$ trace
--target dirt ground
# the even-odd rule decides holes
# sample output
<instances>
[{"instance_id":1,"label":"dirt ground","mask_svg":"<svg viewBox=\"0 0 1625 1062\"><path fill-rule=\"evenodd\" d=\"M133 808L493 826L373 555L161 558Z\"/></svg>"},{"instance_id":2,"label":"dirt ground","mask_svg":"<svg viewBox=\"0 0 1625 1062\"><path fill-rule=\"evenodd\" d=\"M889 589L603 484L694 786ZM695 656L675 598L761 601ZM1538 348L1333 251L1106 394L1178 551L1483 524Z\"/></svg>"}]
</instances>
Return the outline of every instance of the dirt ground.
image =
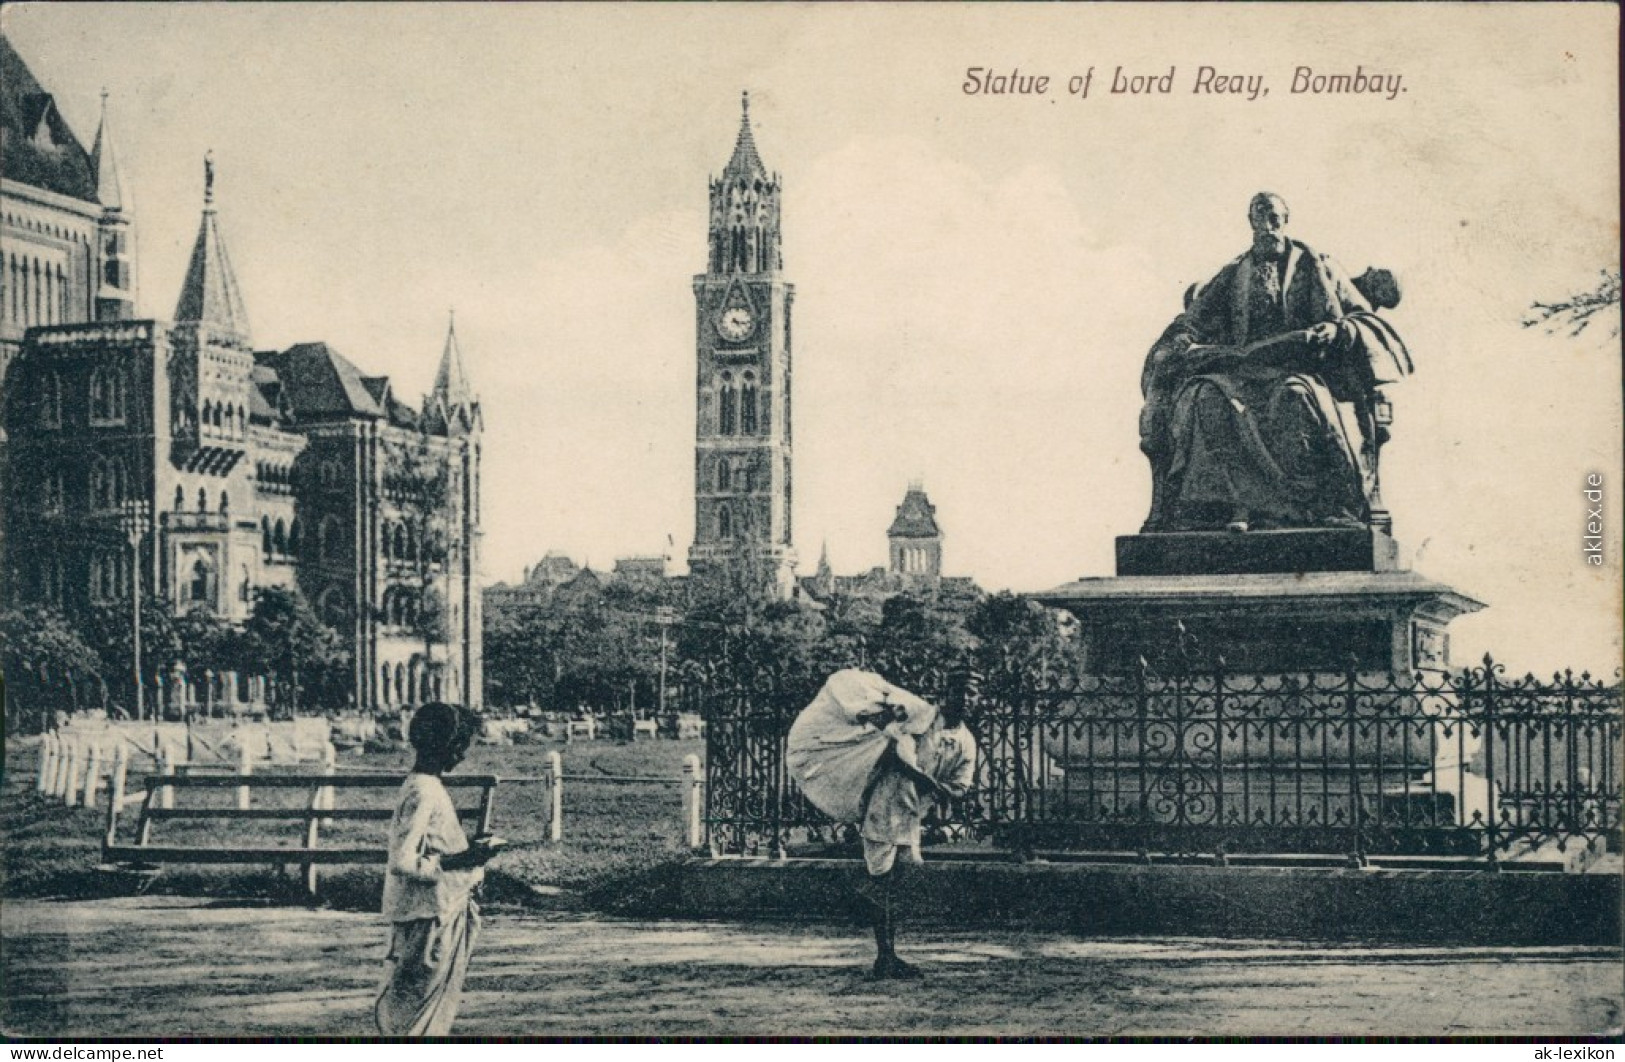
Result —
<instances>
[{"instance_id":1,"label":"dirt ground","mask_svg":"<svg viewBox=\"0 0 1625 1062\"><path fill-rule=\"evenodd\" d=\"M567 908L554 912L488 912L456 1032L465 1035L1155 1035L1596 1035L1619 1030L1622 1018L1621 954L1617 949L1373 947L1201 939L1079 939L1056 934L905 932L903 951L928 969L928 980L911 984L867 981L868 942L858 930L841 926L622 921ZM11 1036L74 1037L368 1035L384 949L376 917L350 912L146 896L84 901L8 900L0 912L0 959L5 989L0 1022Z\"/></svg>"}]
</instances>

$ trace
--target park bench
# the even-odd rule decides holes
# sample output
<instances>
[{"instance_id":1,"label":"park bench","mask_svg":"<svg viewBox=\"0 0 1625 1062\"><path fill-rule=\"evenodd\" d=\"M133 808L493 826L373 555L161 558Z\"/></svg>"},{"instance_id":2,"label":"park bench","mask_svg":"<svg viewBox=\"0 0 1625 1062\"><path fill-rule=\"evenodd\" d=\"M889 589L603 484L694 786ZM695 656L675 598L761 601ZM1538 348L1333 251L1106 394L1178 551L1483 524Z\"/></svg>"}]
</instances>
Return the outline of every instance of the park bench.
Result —
<instances>
[{"instance_id":1,"label":"park bench","mask_svg":"<svg viewBox=\"0 0 1625 1062\"><path fill-rule=\"evenodd\" d=\"M390 821L393 807L334 807L334 790L398 789L404 780L400 774L369 773L361 774L185 774L148 776L136 825L134 843L118 843L120 808L129 801L116 791L110 801L102 851L104 866L181 864L300 865L308 893L316 894L320 866L387 863L386 843L320 847L320 828L335 821ZM154 823L175 820L208 821L226 823L280 821L298 823L300 844L292 845L181 845L154 843L152 835ZM248 789L310 789L303 807L173 807L173 790ZM475 821L474 835L490 833L496 777L489 775L449 775L442 780L449 790L480 789L478 806L458 808L461 818Z\"/></svg>"},{"instance_id":2,"label":"park bench","mask_svg":"<svg viewBox=\"0 0 1625 1062\"><path fill-rule=\"evenodd\" d=\"M565 724L565 739L567 743L572 741L579 737L588 740L596 740L599 725L598 720L590 715L583 718L568 720Z\"/></svg>"}]
</instances>

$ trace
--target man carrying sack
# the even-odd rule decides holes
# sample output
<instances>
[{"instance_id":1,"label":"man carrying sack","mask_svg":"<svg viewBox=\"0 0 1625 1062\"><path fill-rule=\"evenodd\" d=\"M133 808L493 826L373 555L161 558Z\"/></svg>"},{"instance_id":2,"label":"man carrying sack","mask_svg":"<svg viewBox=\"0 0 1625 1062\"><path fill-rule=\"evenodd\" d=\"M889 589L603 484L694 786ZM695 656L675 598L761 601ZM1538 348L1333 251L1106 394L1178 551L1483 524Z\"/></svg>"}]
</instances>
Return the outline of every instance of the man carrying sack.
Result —
<instances>
[{"instance_id":1,"label":"man carrying sack","mask_svg":"<svg viewBox=\"0 0 1625 1062\"><path fill-rule=\"evenodd\" d=\"M921 819L937 797L962 797L974 782L977 752L974 740L954 708L943 710L869 672L850 669L835 673L790 729L787 752L790 772L810 800L831 817L859 824L869 881L863 893L872 913L877 953L872 975L877 979L916 979L921 971L895 954L895 937L901 894L899 879L905 866L920 864Z\"/></svg>"}]
</instances>

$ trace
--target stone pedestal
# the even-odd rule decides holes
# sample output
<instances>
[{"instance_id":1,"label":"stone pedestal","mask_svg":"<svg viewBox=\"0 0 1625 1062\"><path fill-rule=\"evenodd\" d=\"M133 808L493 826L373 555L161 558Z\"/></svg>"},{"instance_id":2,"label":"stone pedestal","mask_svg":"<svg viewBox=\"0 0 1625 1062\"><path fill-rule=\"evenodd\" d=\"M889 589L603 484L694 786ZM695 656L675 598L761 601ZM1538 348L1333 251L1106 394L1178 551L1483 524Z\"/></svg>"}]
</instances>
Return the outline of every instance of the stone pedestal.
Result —
<instances>
[{"instance_id":1,"label":"stone pedestal","mask_svg":"<svg viewBox=\"0 0 1625 1062\"><path fill-rule=\"evenodd\" d=\"M1384 533L1365 529L1312 529L1283 531L1171 533L1128 536L1117 539L1117 577L1085 578L1033 596L1038 602L1074 613L1081 627L1087 669L1102 674L1132 670L1144 659L1156 671L1214 667L1221 656L1228 671L1255 672L1356 670L1365 673L1401 673L1449 667L1448 624L1456 617L1485 607L1479 601L1403 567L1399 546Z\"/></svg>"}]
</instances>

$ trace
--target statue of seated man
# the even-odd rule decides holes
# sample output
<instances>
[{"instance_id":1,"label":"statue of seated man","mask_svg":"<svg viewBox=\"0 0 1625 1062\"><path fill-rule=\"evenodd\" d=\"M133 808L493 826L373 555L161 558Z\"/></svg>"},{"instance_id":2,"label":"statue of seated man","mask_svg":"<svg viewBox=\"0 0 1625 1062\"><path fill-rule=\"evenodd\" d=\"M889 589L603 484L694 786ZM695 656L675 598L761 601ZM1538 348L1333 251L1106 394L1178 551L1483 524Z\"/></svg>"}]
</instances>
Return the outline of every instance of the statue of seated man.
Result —
<instances>
[{"instance_id":1,"label":"statue of seated man","mask_svg":"<svg viewBox=\"0 0 1625 1062\"><path fill-rule=\"evenodd\" d=\"M1153 467L1153 502L1143 532L1371 526L1377 479L1377 454L1384 437L1380 387L1412 372L1407 347L1376 309L1396 306L1400 295L1391 273L1376 269L1352 280L1326 256L1285 235L1289 209L1280 196L1260 192L1249 205L1253 247L1223 268L1209 283L1187 292L1185 308L1149 352L1143 374L1142 446Z\"/></svg>"}]
</instances>

